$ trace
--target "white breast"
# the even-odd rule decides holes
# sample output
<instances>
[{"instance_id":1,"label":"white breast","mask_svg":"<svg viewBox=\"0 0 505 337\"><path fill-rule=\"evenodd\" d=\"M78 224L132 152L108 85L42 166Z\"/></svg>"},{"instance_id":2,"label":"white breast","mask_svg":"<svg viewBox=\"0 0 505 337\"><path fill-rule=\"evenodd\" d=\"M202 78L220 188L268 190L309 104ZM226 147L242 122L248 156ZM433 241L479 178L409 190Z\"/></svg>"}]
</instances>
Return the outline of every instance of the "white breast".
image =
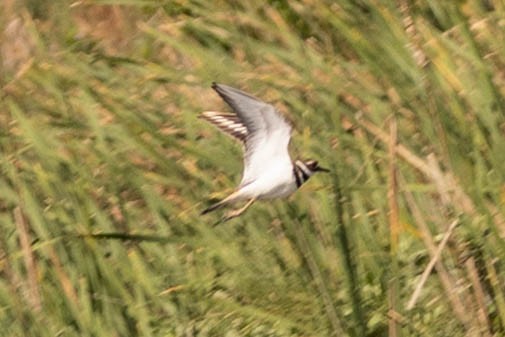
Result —
<instances>
[{"instance_id":1,"label":"white breast","mask_svg":"<svg viewBox=\"0 0 505 337\"><path fill-rule=\"evenodd\" d=\"M272 165L263 168L260 176L250 183L242 187L241 190L243 192L244 198L251 198L255 197L259 199L270 199L286 197L296 191L297 188L295 178L293 172L293 167L290 160L280 160L275 162L272 161Z\"/></svg>"}]
</instances>

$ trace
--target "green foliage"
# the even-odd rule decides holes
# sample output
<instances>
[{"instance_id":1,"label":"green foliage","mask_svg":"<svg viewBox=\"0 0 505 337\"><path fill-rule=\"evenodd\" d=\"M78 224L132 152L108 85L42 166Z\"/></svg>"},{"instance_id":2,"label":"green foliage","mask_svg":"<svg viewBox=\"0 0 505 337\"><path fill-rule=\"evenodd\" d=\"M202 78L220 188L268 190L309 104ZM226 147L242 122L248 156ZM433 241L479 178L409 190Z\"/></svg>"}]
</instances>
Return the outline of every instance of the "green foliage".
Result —
<instances>
[{"instance_id":1,"label":"green foliage","mask_svg":"<svg viewBox=\"0 0 505 337\"><path fill-rule=\"evenodd\" d=\"M0 336L477 336L505 335L505 275L500 261L505 257L504 182L505 143L504 138L505 36L501 28L505 7L498 1L443 2L426 0L414 2L334 1L159 1L97 1L5 4L0 19L1 39L0 164ZM210 87L212 81L234 85L276 105L294 123L292 154L316 159L333 170L329 175L318 174L288 200L258 203L238 219L213 227L220 214L199 215L212 199L222 198L237 184L241 169L241 147L196 117L201 111L228 109ZM420 280L451 222L459 221L423 285ZM417 287L422 291L411 309L408 304ZM390 149L396 136L396 152Z\"/></svg>"}]
</instances>

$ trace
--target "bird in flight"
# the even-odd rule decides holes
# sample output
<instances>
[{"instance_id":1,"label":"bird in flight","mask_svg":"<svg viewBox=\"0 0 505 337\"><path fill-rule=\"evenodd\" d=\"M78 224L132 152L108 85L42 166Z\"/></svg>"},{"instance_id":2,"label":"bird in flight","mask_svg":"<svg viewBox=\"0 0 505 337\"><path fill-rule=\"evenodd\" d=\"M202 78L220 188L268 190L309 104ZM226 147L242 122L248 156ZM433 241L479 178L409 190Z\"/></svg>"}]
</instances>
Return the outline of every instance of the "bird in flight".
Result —
<instances>
[{"instance_id":1,"label":"bird in flight","mask_svg":"<svg viewBox=\"0 0 505 337\"><path fill-rule=\"evenodd\" d=\"M212 205L203 211L202 215L222 207L240 201L247 201L243 207L230 212L226 215L223 222L243 214L256 200L281 198L286 197L294 192L316 172L330 172L328 170L319 166L316 160L292 160L288 151L288 146L291 136L291 126L274 107L245 92L235 88L221 84L213 83L212 87L232 109L234 113L229 113L210 111L203 112L200 117L210 122L226 133L239 140L244 146L244 168L241 182L234 192L224 199Z\"/></svg>"}]
</instances>

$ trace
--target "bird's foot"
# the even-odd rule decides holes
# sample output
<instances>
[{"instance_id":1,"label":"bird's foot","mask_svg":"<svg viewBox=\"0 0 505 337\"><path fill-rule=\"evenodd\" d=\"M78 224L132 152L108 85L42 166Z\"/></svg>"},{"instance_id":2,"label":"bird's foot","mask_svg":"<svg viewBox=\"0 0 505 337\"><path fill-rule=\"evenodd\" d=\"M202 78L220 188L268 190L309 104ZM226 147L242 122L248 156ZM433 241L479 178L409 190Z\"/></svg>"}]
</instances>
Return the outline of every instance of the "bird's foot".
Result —
<instances>
[{"instance_id":1,"label":"bird's foot","mask_svg":"<svg viewBox=\"0 0 505 337\"><path fill-rule=\"evenodd\" d=\"M242 208L228 212L221 220L221 222L225 222L230 220L241 215L242 214L256 201L256 198L252 198L254 199L250 199Z\"/></svg>"}]
</instances>

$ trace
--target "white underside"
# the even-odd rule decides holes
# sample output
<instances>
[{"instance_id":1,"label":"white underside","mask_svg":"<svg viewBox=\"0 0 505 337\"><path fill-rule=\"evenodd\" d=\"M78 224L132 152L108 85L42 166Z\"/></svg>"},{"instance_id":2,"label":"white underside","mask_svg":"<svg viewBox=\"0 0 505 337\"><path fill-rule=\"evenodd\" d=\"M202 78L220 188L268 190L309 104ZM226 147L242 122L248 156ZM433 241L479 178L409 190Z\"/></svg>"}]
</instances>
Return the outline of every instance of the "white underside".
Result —
<instances>
[{"instance_id":1,"label":"white underside","mask_svg":"<svg viewBox=\"0 0 505 337\"><path fill-rule=\"evenodd\" d=\"M295 192L297 188L295 178L293 172L293 167L291 161L287 155L286 158L279 158L276 160L271 160L268 166L263 166L262 170L262 174L251 182L243 182L239 188L239 199L249 199L253 198L260 199L273 199L286 197Z\"/></svg>"}]
</instances>

